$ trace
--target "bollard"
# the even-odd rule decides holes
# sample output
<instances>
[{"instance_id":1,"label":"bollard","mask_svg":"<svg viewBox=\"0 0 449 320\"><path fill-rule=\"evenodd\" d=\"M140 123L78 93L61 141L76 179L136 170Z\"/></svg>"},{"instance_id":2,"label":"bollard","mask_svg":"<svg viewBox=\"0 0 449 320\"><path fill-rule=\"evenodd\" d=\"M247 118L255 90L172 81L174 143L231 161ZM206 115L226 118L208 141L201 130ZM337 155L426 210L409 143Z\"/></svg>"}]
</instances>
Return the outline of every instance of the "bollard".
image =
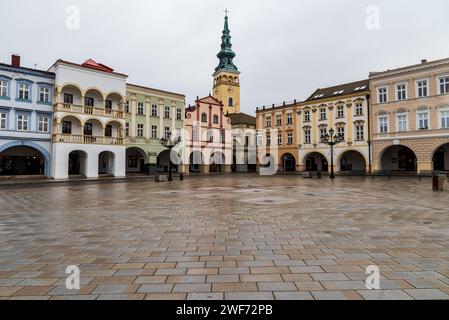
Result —
<instances>
[{"instance_id":1,"label":"bollard","mask_svg":"<svg viewBox=\"0 0 449 320\"><path fill-rule=\"evenodd\" d=\"M182 172L180 175L180 181L183 181L184 179L184 175Z\"/></svg>"}]
</instances>

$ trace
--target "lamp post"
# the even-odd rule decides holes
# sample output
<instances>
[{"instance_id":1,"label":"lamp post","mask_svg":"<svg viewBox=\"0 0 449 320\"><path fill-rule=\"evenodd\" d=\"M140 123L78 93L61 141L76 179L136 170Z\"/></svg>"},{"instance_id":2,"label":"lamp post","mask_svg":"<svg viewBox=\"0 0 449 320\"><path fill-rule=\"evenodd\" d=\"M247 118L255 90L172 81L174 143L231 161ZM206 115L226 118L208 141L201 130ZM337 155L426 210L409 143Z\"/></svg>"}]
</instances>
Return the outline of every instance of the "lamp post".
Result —
<instances>
[{"instance_id":1,"label":"lamp post","mask_svg":"<svg viewBox=\"0 0 449 320\"><path fill-rule=\"evenodd\" d=\"M331 148L331 172L330 177L331 179L335 179L334 166L334 158L333 149L335 145L344 141L344 136L340 134L338 134L334 135L335 131L331 128L328 134L324 135L322 138L322 143L329 145Z\"/></svg>"},{"instance_id":2,"label":"lamp post","mask_svg":"<svg viewBox=\"0 0 449 320\"><path fill-rule=\"evenodd\" d=\"M180 137L173 139L171 138L171 134L167 137L169 138L161 138L160 141L161 145L168 149L170 151L169 154L169 176L168 181L173 181L172 172L172 168L171 153L173 148L181 142L181 137Z\"/></svg>"}]
</instances>

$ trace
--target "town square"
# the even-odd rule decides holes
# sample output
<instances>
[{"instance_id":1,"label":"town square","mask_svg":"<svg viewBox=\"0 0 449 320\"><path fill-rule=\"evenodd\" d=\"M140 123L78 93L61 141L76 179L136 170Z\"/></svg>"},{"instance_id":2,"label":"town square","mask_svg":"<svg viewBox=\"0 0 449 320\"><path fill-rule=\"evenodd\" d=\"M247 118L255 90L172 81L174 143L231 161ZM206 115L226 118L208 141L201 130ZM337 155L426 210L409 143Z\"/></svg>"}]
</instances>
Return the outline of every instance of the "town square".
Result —
<instances>
[{"instance_id":1,"label":"town square","mask_svg":"<svg viewBox=\"0 0 449 320\"><path fill-rule=\"evenodd\" d=\"M0 300L175 300L182 315L212 316L210 305L189 305L187 301L336 300L449 300L449 51L444 11L409 7L405 0L386 3L376 0L309 3L265 1L136 1L126 6L123 1L61 1L51 6L39 6L20 1L0 4L0 20L15 26L0 47ZM256 314L272 315L274 305L254 304ZM222 305L236 314L245 310L238 306ZM44 13L50 17L42 24L36 13ZM448 4L441 0L429 0L448 9ZM27 30L33 30L40 37L29 37ZM432 19L434 24L416 22Z\"/></svg>"}]
</instances>

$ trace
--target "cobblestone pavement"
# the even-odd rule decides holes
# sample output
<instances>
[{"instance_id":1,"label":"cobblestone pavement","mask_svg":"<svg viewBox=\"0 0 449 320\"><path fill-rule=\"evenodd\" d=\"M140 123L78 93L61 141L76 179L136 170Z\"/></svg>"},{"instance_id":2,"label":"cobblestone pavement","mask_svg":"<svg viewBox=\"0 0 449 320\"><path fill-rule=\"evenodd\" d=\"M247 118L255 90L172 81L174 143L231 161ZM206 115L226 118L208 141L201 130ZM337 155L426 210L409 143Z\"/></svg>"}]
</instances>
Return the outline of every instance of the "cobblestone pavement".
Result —
<instances>
[{"instance_id":1,"label":"cobblestone pavement","mask_svg":"<svg viewBox=\"0 0 449 320\"><path fill-rule=\"evenodd\" d=\"M47 186L32 188L5 189L0 191L0 298L5 299L449 299L449 193L432 193L430 180L404 179L377 179L340 178L333 182L327 180L306 180L296 176L261 177L254 175L194 177L168 184L145 181L91 185ZM365 268L370 265L378 265L381 271L381 290L365 290ZM68 265L78 265L81 272L81 287L79 291L68 290L65 286L66 277L65 270Z\"/></svg>"}]
</instances>

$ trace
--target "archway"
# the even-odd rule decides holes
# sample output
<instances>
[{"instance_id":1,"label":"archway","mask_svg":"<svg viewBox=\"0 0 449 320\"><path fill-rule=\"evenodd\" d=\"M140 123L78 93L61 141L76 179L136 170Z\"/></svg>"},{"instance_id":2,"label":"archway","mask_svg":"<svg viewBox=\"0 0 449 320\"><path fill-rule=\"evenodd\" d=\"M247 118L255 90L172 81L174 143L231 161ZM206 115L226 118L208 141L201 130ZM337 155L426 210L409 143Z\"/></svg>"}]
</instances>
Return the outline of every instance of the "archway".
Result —
<instances>
[{"instance_id":1,"label":"archway","mask_svg":"<svg viewBox=\"0 0 449 320\"><path fill-rule=\"evenodd\" d=\"M433 159L434 171L441 171L439 172L449 171L449 143L448 143L439 147L435 152L433 156Z\"/></svg>"},{"instance_id":2,"label":"archway","mask_svg":"<svg viewBox=\"0 0 449 320\"><path fill-rule=\"evenodd\" d=\"M78 151L73 151L69 154L68 165L68 174L74 176L79 175L86 176L87 174L87 162L88 156L86 152L77 150Z\"/></svg>"},{"instance_id":3,"label":"archway","mask_svg":"<svg viewBox=\"0 0 449 320\"><path fill-rule=\"evenodd\" d=\"M145 171L146 156L145 152L141 149L136 147L131 147L126 150L126 172L129 173L144 173Z\"/></svg>"},{"instance_id":4,"label":"archway","mask_svg":"<svg viewBox=\"0 0 449 320\"><path fill-rule=\"evenodd\" d=\"M101 176L102 175L114 176L115 168L115 154L109 151L104 151L99 154L98 165L98 172Z\"/></svg>"},{"instance_id":5,"label":"archway","mask_svg":"<svg viewBox=\"0 0 449 320\"><path fill-rule=\"evenodd\" d=\"M316 172L317 171L324 172L328 172L329 168L328 167L328 162L324 155L321 155L323 154L317 152L313 152L305 157L305 161L306 171Z\"/></svg>"},{"instance_id":6,"label":"archway","mask_svg":"<svg viewBox=\"0 0 449 320\"><path fill-rule=\"evenodd\" d=\"M295 172L296 170L296 162L295 158L292 154L288 153L285 153L281 158L281 162L283 167L283 171L286 172Z\"/></svg>"},{"instance_id":7,"label":"archway","mask_svg":"<svg viewBox=\"0 0 449 320\"><path fill-rule=\"evenodd\" d=\"M220 152L216 152L211 155L210 162L209 171L212 173L219 173L224 172L224 167L225 160L224 155Z\"/></svg>"},{"instance_id":8,"label":"archway","mask_svg":"<svg viewBox=\"0 0 449 320\"><path fill-rule=\"evenodd\" d=\"M417 158L414 152L409 148L405 146L399 145L395 145L386 148L382 153L381 160L381 170L390 172L390 171L413 172L417 172Z\"/></svg>"},{"instance_id":9,"label":"archway","mask_svg":"<svg viewBox=\"0 0 449 320\"><path fill-rule=\"evenodd\" d=\"M172 164L171 165L172 172L178 172L178 167L177 163L179 163L179 156L173 149L171 154L169 149L163 151L158 155L157 160L158 170L161 172L169 172L170 161L172 160ZM178 157L177 158L178 161L173 161L176 158L174 158L170 159L171 155L174 157Z\"/></svg>"},{"instance_id":10,"label":"archway","mask_svg":"<svg viewBox=\"0 0 449 320\"><path fill-rule=\"evenodd\" d=\"M366 162L365 158L360 152L352 150L343 153L340 157L339 166L340 164L340 172L366 172Z\"/></svg>"},{"instance_id":11,"label":"archway","mask_svg":"<svg viewBox=\"0 0 449 320\"><path fill-rule=\"evenodd\" d=\"M201 151L194 151L190 154L189 161L189 172L193 173L202 171L202 166L204 165L203 158Z\"/></svg>"},{"instance_id":12,"label":"archway","mask_svg":"<svg viewBox=\"0 0 449 320\"><path fill-rule=\"evenodd\" d=\"M16 176L25 175L34 176L45 175L47 170L48 162L44 155L38 150L32 147L24 145L19 145L5 148L0 153L0 175L5 176Z\"/></svg>"}]
</instances>

